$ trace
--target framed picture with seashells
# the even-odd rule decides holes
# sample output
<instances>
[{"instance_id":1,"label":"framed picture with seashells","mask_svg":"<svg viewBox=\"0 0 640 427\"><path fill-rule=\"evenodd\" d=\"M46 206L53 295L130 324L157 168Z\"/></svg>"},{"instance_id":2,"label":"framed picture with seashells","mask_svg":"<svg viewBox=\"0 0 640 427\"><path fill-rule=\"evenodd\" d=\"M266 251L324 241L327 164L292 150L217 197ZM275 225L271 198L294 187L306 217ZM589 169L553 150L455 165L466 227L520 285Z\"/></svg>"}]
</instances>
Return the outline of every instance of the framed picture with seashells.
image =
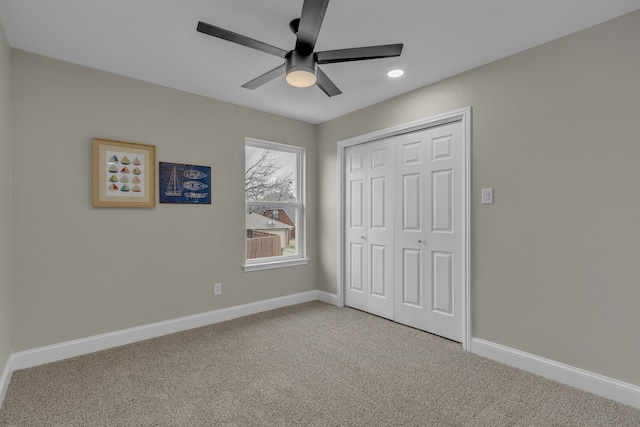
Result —
<instances>
[{"instance_id":1,"label":"framed picture with seashells","mask_svg":"<svg viewBox=\"0 0 640 427\"><path fill-rule=\"evenodd\" d=\"M148 208L155 207L155 146L142 144L93 138L92 157L92 168L93 172L92 183L92 206L97 207L131 207Z\"/></svg>"}]
</instances>

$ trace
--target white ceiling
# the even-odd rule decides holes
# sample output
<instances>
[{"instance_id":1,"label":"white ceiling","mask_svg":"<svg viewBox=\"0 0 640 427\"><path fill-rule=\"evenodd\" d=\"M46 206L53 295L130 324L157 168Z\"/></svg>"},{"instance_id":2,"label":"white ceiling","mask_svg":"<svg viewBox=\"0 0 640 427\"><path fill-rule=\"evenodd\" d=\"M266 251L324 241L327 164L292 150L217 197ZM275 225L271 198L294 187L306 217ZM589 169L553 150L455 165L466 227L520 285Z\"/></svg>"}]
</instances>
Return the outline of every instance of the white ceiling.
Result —
<instances>
[{"instance_id":1,"label":"white ceiling","mask_svg":"<svg viewBox=\"0 0 640 427\"><path fill-rule=\"evenodd\" d=\"M320 66L344 93L329 99L318 87L300 89L289 87L282 77L252 91L240 86L282 63L278 57L196 32L197 21L203 21L287 50L293 49L296 39L287 26L292 19L299 17L302 0L0 0L0 19L12 47L189 92L313 123L319 123L432 83L640 8L640 0L334 0L329 3L315 51L404 42L404 51L400 57ZM393 68L403 68L406 72L402 78L390 79L385 74Z\"/></svg>"}]
</instances>

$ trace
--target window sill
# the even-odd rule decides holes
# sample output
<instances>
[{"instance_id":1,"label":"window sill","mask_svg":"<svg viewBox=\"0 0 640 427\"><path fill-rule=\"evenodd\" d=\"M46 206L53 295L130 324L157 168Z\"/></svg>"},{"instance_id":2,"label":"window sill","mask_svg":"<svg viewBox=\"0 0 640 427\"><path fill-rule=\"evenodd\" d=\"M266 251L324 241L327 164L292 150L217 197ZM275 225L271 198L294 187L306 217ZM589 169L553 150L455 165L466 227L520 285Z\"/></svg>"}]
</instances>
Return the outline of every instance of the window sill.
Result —
<instances>
[{"instance_id":1,"label":"window sill","mask_svg":"<svg viewBox=\"0 0 640 427\"><path fill-rule=\"evenodd\" d=\"M278 268L295 266L304 265L308 264L309 260L308 258L296 258L298 259L293 259L273 261L264 262L247 264L243 265L244 272L258 271L261 270Z\"/></svg>"}]
</instances>

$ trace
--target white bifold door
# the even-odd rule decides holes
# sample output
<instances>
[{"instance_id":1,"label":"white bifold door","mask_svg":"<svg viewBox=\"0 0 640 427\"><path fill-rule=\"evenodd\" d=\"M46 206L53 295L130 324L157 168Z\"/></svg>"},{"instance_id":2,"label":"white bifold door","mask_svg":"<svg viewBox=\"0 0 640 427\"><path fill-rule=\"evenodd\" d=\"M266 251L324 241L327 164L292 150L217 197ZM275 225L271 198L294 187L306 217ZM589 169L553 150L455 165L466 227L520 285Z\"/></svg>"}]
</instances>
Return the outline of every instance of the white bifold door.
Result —
<instances>
[{"instance_id":1,"label":"white bifold door","mask_svg":"<svg viewBox=\"0 0 640 427\"><path fill-rule=\"evenodd\" d=\"M463 338L463 213L464 205L463 182L462 123L456 122L422 131L350 147L345 150L345 234L344 263L345 305L352 307L461 342Z\"/></svg>"}]
</instances>

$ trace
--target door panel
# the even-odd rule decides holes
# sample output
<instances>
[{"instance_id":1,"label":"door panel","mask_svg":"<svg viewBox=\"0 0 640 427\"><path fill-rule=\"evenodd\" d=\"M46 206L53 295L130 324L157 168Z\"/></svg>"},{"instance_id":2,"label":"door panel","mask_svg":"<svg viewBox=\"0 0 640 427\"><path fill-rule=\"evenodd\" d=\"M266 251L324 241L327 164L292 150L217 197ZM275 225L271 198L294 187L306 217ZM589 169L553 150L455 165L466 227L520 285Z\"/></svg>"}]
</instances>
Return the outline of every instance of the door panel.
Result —
<instances>
[{"instance_id":1,"label":"door panel","mask_svg":"<svg viewBox=\"0 0 640 427\"><path fill-rule=\"evenodd\" d=\"M413 142L409 142L402 145L403 164L421 163L421 156L424 150L422 148L422 142L418 139Z\"/></svg>"},{"instance_id":2,"label":"door panel","mask_svg":"<svg viewBox=\"0 0 640 427\"><path fill-rule=\"evenodd\" d=\"M432 138L432 160L440 160L450 158L452 157L452 142L453 140L452 135L444 135L446 136Z\"/></svg>"},{"instance_id":3,"label":"door panel","mask_svg":"<svg viewBox=\"0 0 640 427\"><path fill-rule=\"evenodd\" d=\"M371 228L378 229L383 229L387 226L386 221L386 213L385 209L386 201L385 195L386 187L386 177L378 177L371 180Z\"/></svg>"},{"instance_id":4,"label":"door panel","mask_svg":"<svg viewBox=\"0 0 640 427\"><path fill-rule=\"evenodd\" d=\"M351 212L350 219L350 227L364 229L363 202L363 181L360 179L354 179L350 184L349 201L350 211Z\"/></svg>"},{"instance_id":5,"label":"door panel","mask_svg":"<svg viewBox=\"0 0 640 427\"><path fill-rule=\"evenodd\" d=\"M382 148L379 148L371 151L371 170L378 168L382 168L386 167L388 159L387 158L388 154L388 150L387 146Z\"/></svg>"},{"instance_id":6,"label":"door panel","mask_svg":"<svg viewBox=\"0 0 640 427\"><path fill-rule=\"evenodd\" d=\"M362 293L364 290L363 276L364 256L364 247L362 244L352 243L350 252L349 265L351 267L350 272L348 285L350 290Z\"/></svg>"},{"instance_id":7,"label":"door panel","mask_svg":"<svg viewBox=\"0 0 640 427\"><path fill-rule=\"evenodd\" d=\"M449 315L453 315L452 297L453 297L452 263L453 255L449 253L433 251L431 264L433 275L432 280L432 305L431 309L440 313Z\"/></svg>"},{"instance_id":8,"label":"door panel","mask_svg":"<svg viewBox=\"0 0 640 427\"><path fill-rule=\"evenodd\" d=\"M383 298L387 297L387 288L389 284L385 282L385 274L386 250L385 246L373 245L371 247L371 294Z\"/></svg>"},{"instance_id":9,"label":"door panel","mask_svg":"<svg viewBox=\"0 0 640 427\"><path fill-rule=\"evenodd\" d=\"M452 170L444 170L432 173L432 182L433 188L431 193L432 201L432 231L437 232L452 232L452 200L453 196L452 191Z\"/></svg>"},{"instance_id":10,"label":"door panel","mask_svg":"<svg viewBox=\"0 0 640 427\"><path fill-rule=\"evenodd\" d=\"M421 260L422 258L421 251L410 249L404 249L402 255L403 264L402 265L402 305L409 305L416 308L420 308L422 301L421 295L422 291L422 264Z\"/></svg>"},{"instance_id":11,"label":"door panel","mask_svg":"<svg viewBox=\"0 0 640 427\"><path fill-rule=\"evenodd\" d=\"M402 194L402 217L403 219L402 230L407 231L415 231L419 232L421 229L421 174L409 174L402 177L403 186L400 194Z\"/></svg>"}]
</instances>

